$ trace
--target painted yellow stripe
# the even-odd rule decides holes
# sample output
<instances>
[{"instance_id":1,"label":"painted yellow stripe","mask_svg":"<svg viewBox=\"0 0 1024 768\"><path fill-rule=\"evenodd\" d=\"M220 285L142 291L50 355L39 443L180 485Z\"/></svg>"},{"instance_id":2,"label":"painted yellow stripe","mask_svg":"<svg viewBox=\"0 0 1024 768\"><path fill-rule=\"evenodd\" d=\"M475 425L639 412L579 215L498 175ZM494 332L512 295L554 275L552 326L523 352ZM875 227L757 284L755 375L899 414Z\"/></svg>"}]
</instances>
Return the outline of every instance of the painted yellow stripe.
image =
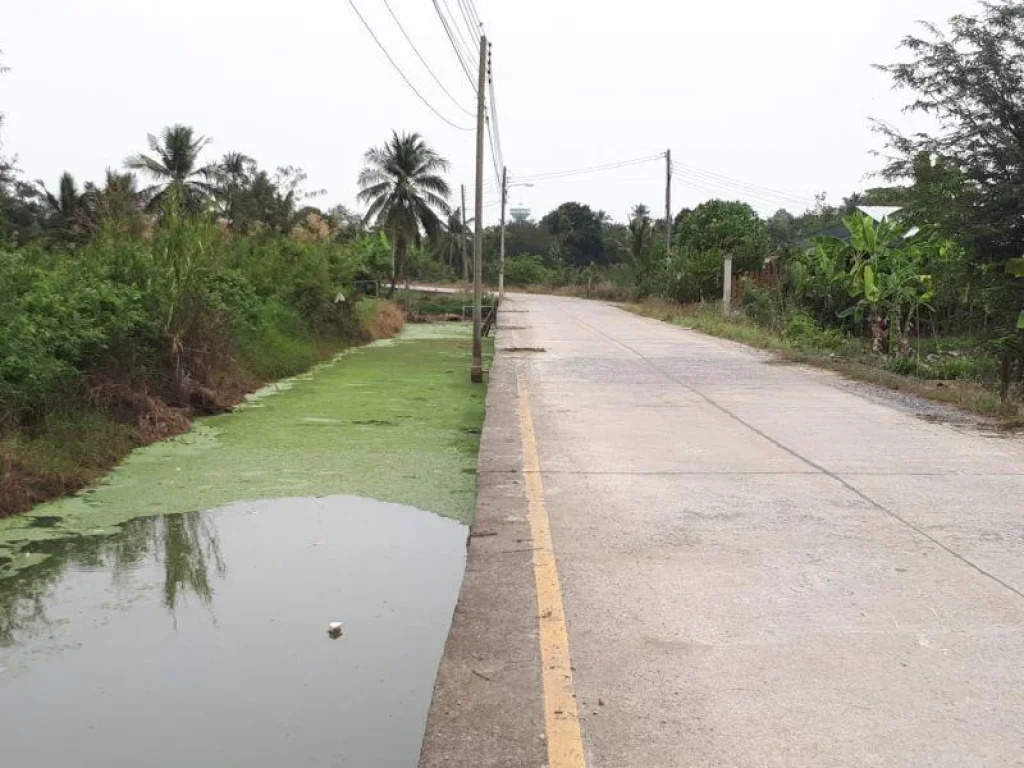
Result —
<instances>
[{"instance_id":1,"label":"painted yellow stripe","mask_svg":"<svg viewBox=\"0 0 1024 768\"><path fill-rule=\"evenodd\" d=\"M527 386L522 376L517 373L517 385L521 422L525 482L533 547L533 555L539 622L539 633L548 757L548 768L586 768L576 701L574 695L568 637L557 565L551 539L549 521L544 499L543 487Z\"/></svg>"}]
</instances>

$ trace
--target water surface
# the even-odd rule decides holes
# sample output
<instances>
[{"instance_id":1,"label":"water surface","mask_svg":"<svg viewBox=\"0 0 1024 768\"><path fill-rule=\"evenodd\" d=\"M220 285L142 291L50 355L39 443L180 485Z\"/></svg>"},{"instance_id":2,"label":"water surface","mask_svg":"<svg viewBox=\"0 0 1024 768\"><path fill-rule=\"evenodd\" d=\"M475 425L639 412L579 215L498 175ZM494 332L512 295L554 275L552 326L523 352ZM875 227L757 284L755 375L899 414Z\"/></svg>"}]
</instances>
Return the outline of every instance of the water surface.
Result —
<instances>
[{"instance_id":1,"label":"water surface","mask_svg":"<svg viewBox=\"0 0 1024 768\"><path fill-rule=\"evenodd\" d=\"M20 556L49 556L0 582L0 750L4 765L49 766L216 766L334 766L411 768L416 765L432 688L465 566L466 527L415 508L346 496L237 503L216 511L131 520L113 534L41 540L27 546ZM343 637L330 640L326 626L335 619L344 623Z\"/></svg>"}]
</instances>

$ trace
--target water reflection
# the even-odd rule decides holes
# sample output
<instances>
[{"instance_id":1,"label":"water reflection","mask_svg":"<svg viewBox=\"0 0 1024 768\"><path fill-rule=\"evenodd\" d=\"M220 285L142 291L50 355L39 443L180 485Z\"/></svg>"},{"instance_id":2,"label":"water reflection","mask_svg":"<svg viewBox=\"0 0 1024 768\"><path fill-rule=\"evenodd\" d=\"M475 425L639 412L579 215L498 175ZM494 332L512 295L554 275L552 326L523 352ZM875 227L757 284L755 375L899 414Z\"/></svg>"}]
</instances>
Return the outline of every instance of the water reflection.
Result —
<instances>
[{"instance_id":1,"label":"water reflection","mask_svg":"<svg viewBox=\"0 0 1024 768\"><path fill-rule=\"evenodd\" d=\"M50 558L0 582L0 750L4 764L47 767L82 765L165 767L335 765L411 768L416 766L433 685L465 566L466 527L405 506L341 496L241 504L213 512L132 521L111 535L36 542L29 548ZM332 620L344 623L344 636L331 641L326 628Z\"/></svg>"},{"instance_id":2,"label":"water reflection","mask_svg":"<svg viewBox=\"0 0 1024 768\"><path fill-rule=\"evenodd\" d=\"M49 539L27 545L21 552L48 556L42 562L0 581L0 647L14 643L18 634L30 631L34 625L48 625L44 599L70 568L89 570L110 570L115 582L138 568L143 561L153 555L163 567L163 603L172 613L179 600L191 592L205 605L211 605L213 592L211 575L225 576L226 568L219 544L216 526L209 516L197 512L156 518L141 518L124 523L115 534L103 535L80 535L63 539Z\"/></svg>"}]
</instances>

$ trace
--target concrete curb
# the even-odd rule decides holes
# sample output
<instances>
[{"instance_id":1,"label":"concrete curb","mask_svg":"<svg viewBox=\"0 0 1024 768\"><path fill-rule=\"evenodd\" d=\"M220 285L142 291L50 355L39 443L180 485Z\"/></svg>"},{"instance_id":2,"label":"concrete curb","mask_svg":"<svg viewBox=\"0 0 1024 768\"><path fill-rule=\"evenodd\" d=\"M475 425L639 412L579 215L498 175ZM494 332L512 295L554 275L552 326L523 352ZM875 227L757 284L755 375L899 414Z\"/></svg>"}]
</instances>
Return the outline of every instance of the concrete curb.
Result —
<instances>
[{"instance_id":1,"label":"concrete curb","mask_svg":"<svg viewBox=\"0 0 1024 768\"><path fill-rule=\"evenodd\" d=\"M478 460L477 515L469 539L467 568L434 691L419 764L422 768L461 768L543 766L546 760L535 585L532 564L533 556L522 471L522 445L516 385L516 360L497 350L489 375L486 414Z\"/></svg>"}]
</instances>

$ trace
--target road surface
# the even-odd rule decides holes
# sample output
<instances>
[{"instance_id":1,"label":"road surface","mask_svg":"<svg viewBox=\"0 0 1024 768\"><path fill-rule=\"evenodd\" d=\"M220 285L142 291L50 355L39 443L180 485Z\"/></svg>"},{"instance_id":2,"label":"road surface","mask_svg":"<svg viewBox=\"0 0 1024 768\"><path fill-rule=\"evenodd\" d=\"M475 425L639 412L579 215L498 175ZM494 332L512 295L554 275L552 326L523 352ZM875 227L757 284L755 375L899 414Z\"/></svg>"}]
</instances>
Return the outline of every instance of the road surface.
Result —
<instances>
[{"instance_id":1,"label":"road surface","mask_svg":"<svg viewBox=\"0 0 1024 768\"><path fill-rule=\"evenodd\" d=\"M923 419L915 403L810 368L783 364L748 348L635 316L597 302L517 295L503 305L479 465L478 513L465 582L436 688L420 765L639 768L687 766L1003 766L1024 764L1024 440Z\"/></svg>"}]
</instances>

